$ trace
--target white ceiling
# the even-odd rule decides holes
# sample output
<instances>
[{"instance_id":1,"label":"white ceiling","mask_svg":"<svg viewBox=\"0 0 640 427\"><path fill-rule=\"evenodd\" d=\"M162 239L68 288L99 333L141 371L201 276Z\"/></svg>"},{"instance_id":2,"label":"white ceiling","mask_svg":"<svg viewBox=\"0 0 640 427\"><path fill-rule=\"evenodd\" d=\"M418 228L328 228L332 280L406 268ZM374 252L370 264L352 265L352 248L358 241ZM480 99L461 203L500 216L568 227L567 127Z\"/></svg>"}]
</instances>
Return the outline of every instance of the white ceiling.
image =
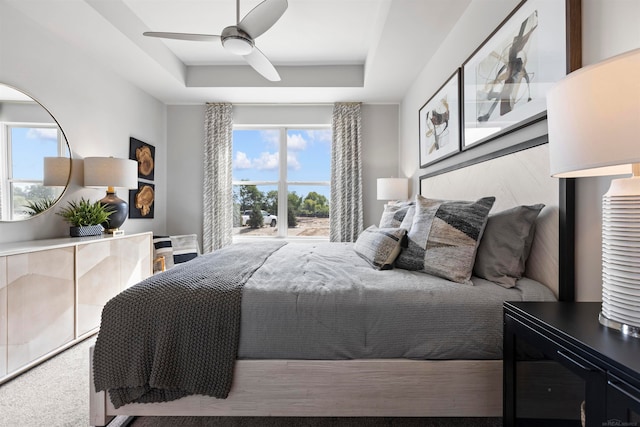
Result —
<instances>
[{"instance_id":1,"label":"white ceiling","mask_svg":"<svg viewBox=\"0 0 640 427\"><path fill-rule=\"evenodd\" d=\"M71 44L80 51L109 67L140 88L167 104L187 104L208 102L293 103L351 101L374 102L399 102L420 71L440 45L471 0L289 0L288 9L273 27L256 39L256 44L277 68L282 78L281 82L268 82L239 58L225 51L219 43L166 40L141 36L143 31L157 31L220 34L223 28L236 23L236 0L5 0ZM241 18L261 0L240 0Z\"/></svg>"}]
</instances>

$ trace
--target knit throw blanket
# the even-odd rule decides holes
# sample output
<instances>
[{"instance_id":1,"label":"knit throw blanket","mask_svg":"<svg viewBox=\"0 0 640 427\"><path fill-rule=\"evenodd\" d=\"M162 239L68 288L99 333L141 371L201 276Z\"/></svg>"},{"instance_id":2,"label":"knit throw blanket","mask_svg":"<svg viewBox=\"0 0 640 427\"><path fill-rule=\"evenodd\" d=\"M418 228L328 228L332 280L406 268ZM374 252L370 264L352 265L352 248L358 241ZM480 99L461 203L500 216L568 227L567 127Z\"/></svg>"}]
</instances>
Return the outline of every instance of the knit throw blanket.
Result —
<instances>
[{"instance_id":1,"label":"knit throw blanket","mask_svg":"<svg viewBox=\"0 0 640 427\"><path fill-rule=\"evenodd\" d=\"M193 393L226 399L231 387L239 340L242 290L244 284L269 256L287 243L281 242L261 242L249 245L232 245L193 260L151 277L124 291L108 302L103 309L100 330L94 350L94 382L97 391L108 390L112 402L116 408L128 403L136 402L141 403L171 401Z\"/></svg>"}]
</instances>

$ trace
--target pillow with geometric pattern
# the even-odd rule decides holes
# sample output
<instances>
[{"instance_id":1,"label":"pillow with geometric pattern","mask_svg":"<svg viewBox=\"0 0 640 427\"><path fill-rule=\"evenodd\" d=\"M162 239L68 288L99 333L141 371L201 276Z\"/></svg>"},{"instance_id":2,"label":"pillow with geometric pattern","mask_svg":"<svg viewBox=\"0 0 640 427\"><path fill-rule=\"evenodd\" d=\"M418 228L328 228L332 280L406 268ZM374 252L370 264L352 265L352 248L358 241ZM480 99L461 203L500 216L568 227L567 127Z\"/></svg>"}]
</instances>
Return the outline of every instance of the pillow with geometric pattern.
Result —
<instances>
[{"instance_id":1,"label":"pillow with geometric pattern","mask_svg":"<svg viewBox=\"0 0 640 427\"><path fill-rule=\"evenodd\" d=\"M397 202L393 204L386 204L379 224L379 228L405 228L407 231L410 228L415 210L415 202L411 201L404 201L400 202Z\"/></svg>"},{"instance_id":2,"label":"pillow with geometric pattern","mask_svg":"<svg viewBox=\"0 0 640 427\"><path fill-rule=\"evenodd\" d=\"M489 212L493 205L496 197L485 197L474 202L464 201L448 201L429 199L416 195L416 210L411 228L408 233L408 247L401 252L396 261L396 267L411 270L419 271L460 283L473 284L470 280L475 260L476 251L486 224Z\"/></svg>"},{"instance_id":3,"label":"pillow with geometric pattern","mask_svg":"<svg viewBox=\"0 0 640 427\"><path fill-rule=\"evenodd\" d=\"M362 231L354 245L354 251L374 268L380 270L387 270L393 268L393 264L400 252L406 238L406 230L401 228L379 228L373 225Z\"/></svg>"}]
</instances>

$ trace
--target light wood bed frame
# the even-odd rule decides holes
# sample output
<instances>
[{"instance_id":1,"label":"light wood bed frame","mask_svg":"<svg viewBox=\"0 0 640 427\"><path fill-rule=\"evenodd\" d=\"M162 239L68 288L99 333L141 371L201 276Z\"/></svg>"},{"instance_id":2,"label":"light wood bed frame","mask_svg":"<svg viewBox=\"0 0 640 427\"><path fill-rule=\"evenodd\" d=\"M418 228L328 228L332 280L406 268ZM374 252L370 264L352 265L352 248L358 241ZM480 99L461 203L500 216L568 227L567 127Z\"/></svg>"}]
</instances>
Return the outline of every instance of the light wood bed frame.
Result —
<instances>
[{"instance_id":1,"label":"light wood bed frame","mask_svg":"<svg viewBox=\"0 0 640 427\"><path fill-rule=\"evenodd\" d=\"M307 360L237 360L234 372L234 381L229 397L223 400L202 396L189 396L172 402L145 404L130 404L115 410L105 392L96 393L91 376L90 425L103 426L115 415L144 416L400 416L423 417L502 417L502 360L433 360L377 359L368 360L311 361ZM545 208L539 218L536 235L526 275L550 286L556 295L572 295L573 290L562 290L559 285L559 238L564 209L573 207L558 181L549 177L548 148L545 144L432 177L421 179L421 193L427 197L470 200L489 195L496 195L495 211L522 204L545 203ZM572 287L573 283L565 282L563 287Z\"/></svg>"}]
</instances>

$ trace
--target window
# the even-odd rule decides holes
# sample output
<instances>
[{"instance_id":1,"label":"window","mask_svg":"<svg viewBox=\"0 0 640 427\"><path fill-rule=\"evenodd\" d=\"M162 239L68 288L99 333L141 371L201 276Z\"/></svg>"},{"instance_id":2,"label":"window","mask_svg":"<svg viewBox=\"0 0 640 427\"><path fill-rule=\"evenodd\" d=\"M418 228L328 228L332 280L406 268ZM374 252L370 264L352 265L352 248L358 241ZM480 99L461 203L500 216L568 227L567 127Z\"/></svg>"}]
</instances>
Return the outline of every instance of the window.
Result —
<instances>
[{"instance_id":1,"label":"window","mask_svg":"<svg viewBox=\"0 0 640 427\"><path fill-rule=\"evenodd\" d=\"M244 236L329 238L330 169L331 147L331 128L321 128L235 128L233 134L233 158L234 238ZM286 157L279 154L286 153Z\"/></svg>"},{"instance_id":2,"label":"window","mask_svg":"<svg viewBox=\"0 0 640 427\"><path fill-rule=\"evenodd\" d=\"M46 200L55 201L64 189L60 187L43 187L43 169L44 157L68 156L65 143L60 131L56 125L51 125L0 123L0 159L0 174L3 180L0 184L5 191L1 191L1 220L12 220L29 217L29 210L25 206L30 202L36 202Z\"/></svg>"}]
</instances>

